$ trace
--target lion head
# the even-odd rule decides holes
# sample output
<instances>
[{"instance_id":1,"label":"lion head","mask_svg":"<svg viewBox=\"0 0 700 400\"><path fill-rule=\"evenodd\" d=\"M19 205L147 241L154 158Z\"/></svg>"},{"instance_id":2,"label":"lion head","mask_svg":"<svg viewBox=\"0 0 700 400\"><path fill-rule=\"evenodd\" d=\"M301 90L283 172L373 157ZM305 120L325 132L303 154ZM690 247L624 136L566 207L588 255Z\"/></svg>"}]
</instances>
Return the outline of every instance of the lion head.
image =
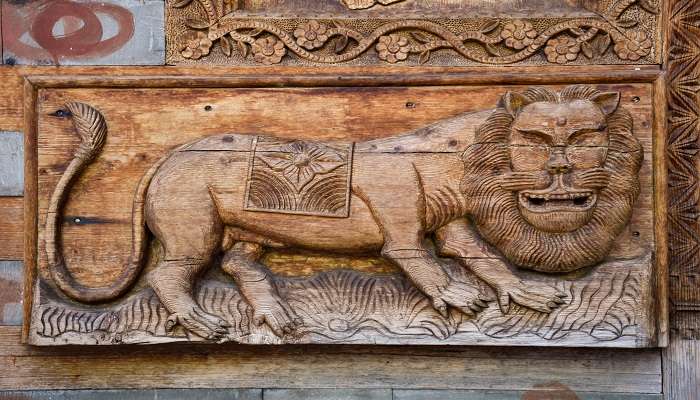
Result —
<instances>
[{"instance_id":1,"label":"lion head","mask_svg":"<svg viewBox=\"0 0 700 400\"><path fill-rule=\"evenodd\" d=\"M531 88L522 93L505 93L498 107L477 130L474 143L464 152L465 174L461 186L475 226L484 239L499 250L509 261L518 266L542 272L568 272L601 262L629 220L639 189L638 173L643 159L642 147L632 132L632 116L619 105L620 93L600 92L588 86L568 86L558 93L545 88Z\"/></svg>"}]
</instances>

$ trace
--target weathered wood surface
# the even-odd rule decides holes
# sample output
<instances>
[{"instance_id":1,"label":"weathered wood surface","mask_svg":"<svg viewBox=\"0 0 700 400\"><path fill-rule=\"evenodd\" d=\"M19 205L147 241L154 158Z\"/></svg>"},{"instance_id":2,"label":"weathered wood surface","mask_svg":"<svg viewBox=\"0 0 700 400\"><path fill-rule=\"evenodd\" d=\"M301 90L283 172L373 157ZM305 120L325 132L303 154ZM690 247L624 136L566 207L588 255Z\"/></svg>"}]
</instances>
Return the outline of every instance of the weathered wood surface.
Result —
<instances>
[{"instance_id":1,"label":"weathered wood surface","mask_svg":"<svg viewBox=\"0 0 700 400\"><path fill-rule=\"evenodd\" d=\"M343 3L335 0L314 1L311 7L307 1L235 1L197 0L190 2L169 2L167 10L167 61L173 64L192 63L248 65L255 64L309 65L332 64L363 65L381 64L436 65L571 64L654 64L660 61L659 7L649 1L548 1L530 0L494 2L490 1L383 1L384 6L374 6L373 0L348 0Z\"/></svg>"},{"instance_id":2,"label":"weathered wood surface","mask_svg":"<svg viewBox=\"0 0 700 400\"><path fill-rule=\"evenodd\" d=\"M469 389L530 390L536 385L556 381L578 392L661 393L661 362L658 350L564 349L507 348L441 347L293 346L279 347L228 345L214 347L184 345L174 352L171 346L125 346L78 351L75 347L39 348L19 344L20 328L0 326L0 362L4 372L0 377L0 388L49 389L151 388L155 386L163 388L218 388L237 387L270 388L438 388Z\"/></svg>"},{"instance_id":3,"label":"weathered wood surface","mask_svg":"<svg viewBox=\"0 0 700 400\"><path fill-rule=\"evenodd\" d=\"M660 380L661 366L657 351L644 350L638 351L589 350L584 352L565 350L547 350L553 360L543 360L540 352L521 353L522 349L499 348L492 353L501 360L484 366L484 371L495 371L480 379L470 379L465 386L500 388L516 380L527 391L539 382L556 381L586 383L585 387L577 388L581 398L598 398L584 391L605 392L618 392L621 385L634 398L643 398L641 393L660 393ZM11 371L7 379L0 379L3 388L71 388L109 387L108 382L121 372L129 375L116 383L122 387L150 385L142 375L133 371L151 371L154 367L159 371L156 376L166 375L167 385L176 386L191 381L183 362L203 364L208 363L207 351L199 347L184 352L185 362L168 348L160 350L170 361L167 366L162 364L163 359L149 360L153 353L142 357L134 356L144 348L129 350L127 359L123 358L123 348L117 352L92 350L87 354L71 349L52 350L37 358L30 356L25 347L19 346L19 329L11 328L11 334L0 334L3 372ZM32 73L52 75L71 74L98 74L104 77L117 74L158 76L152 83L159 86L168 81L182 81L185 76L218 75L232 75L232 70L213 66L208 68L108 68L98 67L71 69L8 67L0 67L3 106L0 110L0 130L22 130L21 89L20 74ZM9 242L10 259L21 259L22 227L14 223L21 218L21 199L0 199L0 237L3 241L0 253L7 254ZM549 70L545 74L528 76L529 82L544 84L553 80L589 82L599 80L601 68L592 67L578 68L574 66L565 69ZM274 377L266 382L255 376L253 383L231 379L241 364L236 364L235 350L230 350L230 363L217 371L199 369L200 381L215 382L222 374L229 386L274 385ZM487 79L501 83L524 77L523 69L490 69L467 70L463 73L476 80ZM417 377L422 387L451 387L462 378L458 374L453 381L439 375L431 385L430 376L423 380L421 376L409 375L407 379L396 378L397 371L389 373L395 385L412 385ZM353 375L344 375L334 381L321 374L321 379L313 383L311 377L296 382L290 371L280 385L293 386L332 385L337 381L353 387ZM258 76L259 69L237 69L234 75L218 82L245 81L266 82L274 78ZM641 80L650 70L642 65L639 71L620 72L620 68L604 67L605 73L612 79L638 74ZM481 366L468 357L476 351L470 349L448 360L452 366L463 353L462 372L468 365L472 374ZM402 70L394 79L406 82L422 82L417 76L421 69ZM617 375L626 369L632 374L640 373L641 377L633 382L618 379L620 386L614 384ZM591 357L601 357L601 353L607 364L617 367L600 373L599 363L591 363ZM358 365L375 365L366 361L372 351L368 350L358 363L345 365L341 368L359 370ZM290 72L277 69L267 69L281 84ZM646 370L630 369L620 362L634 358L634 365L645 366ZM357 72L368 74L385 74L385 71L359 68ZM522 376L527 369L542 370L538 377ZM381 367L387 356L377 352L376 366ZM329 355L340 360L347 356L346 350ZM386 387L383 379L375 378L372 385ZM44 364L46 359L58 356L57 360L48 367ZM586 367L571 368L570 362L586 363ZM104 365L105 360L119 363L114 369ZM513 371L506 377L496 372L503 369ZM323 364L326 370L335 370L337 365ZM37 386L37 376L49 381ZM404 365L393 356L391 365ZM445 75L445 69L435 69L434 74ZM254 375L253 369L247 369L244 377ZM316 75L325 74L328 70L317 70ZM304 263L304 257L294 256L300 263ZM337 68L339 75L345 74L344 68ZM678 366L687 371L689 363ZM8 219L4 218L8 210L13 217ZM426 369L433 369L441 363L437 362ZM4 228L10 225L17 226L9 231ZM89 377L94 371L98 371L97 377ZM251 74L254 78L242 78L246 74ZM97 81L92 77L81 81ZM561 373L567 374L563 379L558 378ZM587 372L590 367L593 372L593 377ZM531 72L542 71L540 66ZM291 371L294 365L285 364ZM682 379L678 388L684 388ZM528 360L533 354L535 362ZM566 364L560 359L570 359ZM302 352L300 347L293 352Z\"/></svg>"},{"instance_id":4,"label":"weathered wood surface","mask_svg":"<svg viewBox=\"0 0 700 400\"><path fill-rule=\"evenodd\" d=\"M150 390L74 390L52 391L12 391L0 392L0 400L157 400L161 399L176 400L188 400L192 399L205 400L263 400L263 389L152 389Z\"/></svg>"},{"instance_id":5,"label":"weathered wood surface","mask_svg":"<svg viewBox=\"0 0 700 400\"><path fill-rule=\"evenodd\" d=\"M695 399L700 398L700 340L684 339L678 334L673 334L670 339L669 346L663 350L663 376L665 400L678 400Z\"/></svg>"},{"instance_id":6,"label":"weathered wood surface","mask_svg":"<svg viewBox=\"0 0 700 400\"><path fill-rule=\"evenodd\" d=\"M697 1L683 0L670 1L669 29L668 90L669 124L667 137L669 153L669 213L670 257L670 299L674 312L671 319L673 328L680 338L700 340L700 235L700 222L695 216L700 209L698 184L700 177L697 161L697 152L700 147L698 136L700 129L698 122L698 114L700 110L700 97L697 90L687 90L689 84L697 83L697 75L695 59L700 51L700 44L690 38L697 35L697 29L694 25L698 20L697 14L700 7Z\"/></svg>"},{"instance_id":7,"label":"weathered wood surface","mask_svg":"<svg viewBox=\"0 0 700 400\"><path fill-rule=\"evenodd\" d=\"M0 237L2 240L2 245L0 245L0 260L22 260L24 249L24 239L23 212L24 202L22 197L0 197Z\"/></svg>"},{"instance_id":8,"label":"weathered wood surface","mask_svg":"<svg viewBox=\"0 0 700 400\"><path fill-rule=\"evenodd\" d=\"M543 399L572 400L662 400L663 394L637 394L574 392L568 389L562 389L562 385L552 385L540 385L540 388L523 391L469 390L451 390L447 389L427 390L358 389L190 389L124 390L81 390L59 391L14 391L0 392L0 400L156 400L166 398L170 400L185 400L193 398L204 400L250 400L277 399L294 400L298 399L311 400L430 400L438 399L447 400L539 400Z\"/></svg>"},{"instance_id":9,"label":"weathered wood surface","mask_svg":"<svg viewBox=\"0 0 700 400\"><path fill-rule=\"evenodd\" d=\"M49 0L26 2L4 1L2 5L3 45L3 60L5 64L46 65L163 65L165 60L164 0L117 0L105 1L79 0L53 1Z\"/></svg>"},{"instance_id":10,"label":"weathered wood surface","mask_svg":"<svg viewBox=\"0 0 700 400\"><path fill-rule=\"evenodd\" d=\"M458 91L464 96L473 93L479 93L479 96L483 99L482 93L492 93L493 96L498 96L498 89L494 88L487 90L483 88L469 88L465 87L457 89L452 88L450 89L394 89L386 89L382 88L372 89L367 88L365 89L353 89L333 91L308 89L300 90L290 90L280 91L280 93L276 93L276 91L269 91L263 90L259 92L263 93L260 99L256 99L254 102L257 108L261 106L261 99L270 99L269 101L278 101L281 99L277 95L282 94L286 95L293 94L297 96L304 96L306 101L297 101L298 104L304 103L304 110L297 111L294 109L280 109L279 121L276 121L275 124L270 124L269 127L272 131L283 132L283 135L291 136L295 133L289 131L284 125L284 121L291 119L284 116L289 115L293 115L296 113L308 113L309 99L314 97L314 93L322 93L318 100L323 102L325 106L332 105L332 101L341 102L345 104L352 103L352 97L361 94L367 95L366 94L373 92L373 98L378 101L390 102L389 97L398 90L411 90L424 91L426 92L422 95L427 96L429 95L425 93L441 93L435 96L445 95L445 91L453 93L457 93ZM625 239L620 242L623 248L622 252L634 252L633 247L638 246L633 243L642 243L638 241L640 238L654 238L654 234L650 225L649 224L651 212L651 207L646 205L652 204L651 195L651 185L643 184L642 187L646 189L646 194L643 193L639 202L640 206L639 207L640 212L636 213L629 231L633 233L633 235L629 236L624 235ZM60 320L56 320L57 326L53 326L54 322L50 322L50 320L45 321L42 319L36 321L36 329L40 326L44 326L44 329L40 331L43 334L49 334L50 336L54 335L58 326L65 325L62 321L65 320L61 316L73 315L69 318L80 320L80 316L86 316L82 314L80 310L76 309L75 313L71 313L69 309L59 309L57 310L55 305L46 305L47 308L37 309L35 311L35 315L48 318L52 318L53 315L58 315ZM635 132L635 135L639 137L645 150L647 153L647 160L643 169L644 170L649 171L651 167L650 145L651 125L651 111L647 108L636 109L641 114L634 114L634 125L639 124L639 130ZM66 134L70 132L70 129L67 130L65 126L61 127L61 118L56 118L60 113L61 111L56 112L55 110L59 109L60 105L56 104L50 104L46 105L43 101L47 101L50 95L55 92L46 90L39 93L42 100L41 106L46 111L39 111L40 116L46 115L48 117L39 119L39 129L40 135L43 129L42 123L51 124L55 126L57 121L58 129ZM107 216L103 215L99 216L91 215L75 215L67 214L67 221L70 221L73 225L78 227L85 226L95 225L99 227L101 225L98 221L108 221L111 223L117 222L113 216ZM653 321L651 327L648 327L649 322L646 322L646 318L650 318L644 316L643 312L639 311L642 316L642 320L632 323L634 327L638 322L641 329L638 334L632 334L638 337L634 341L626 344L617 341L614 345L639 345L647 342L646 335L654 335ZM651 94L649 86L638 85L639 90L647 90L645 94L639 93L642 96L632 95L628 91L636 86L620 86L624 90L623 95L623 99L626 99L629 103L639 107L643 102L641 97L645 97L646 104L649 104L651 100ZM651 270L647 270L647 272L641 272L641 274L634 273L635 279L640 279L640 287L636 287L634 291L641 290L642 295L632 295L641 297L638 297L644 301L647 301L643 299L651 299L651 295L642 294L650 288L651 276ZM39 172L40 176L47 174L47 178L52 175L51 179L57 179L61 172L60 167L56 174L48 174L48 167L55 169L56 162L47 162L40 150L39 161ZM199 112L208 113L212 113L216 110L219 111L219 105L226 107L226 106L231 107L230 97L226 104L222 104L220 99L216 99L220 102L217 104L207 104L201 108ZM337 129L340 126L345 126L345 123L341 122L337 125L330 124L328 128L335 130L335 135L345 135L345 137L355 139L356 136L353 136L353 132L344 132ZM111 328L102 327L102 317L96 315L91 317L90 324L91 328L96 323L100 330L108 329L106 330L111 332ZM383 118L376 122L371 121L371 117L361 119L369 122L366 127L382 126L383 129L388 126L391 130L391 125L387 124L382 120ZM125 183L126 179L123 179L127 176L133 176L134 181L138 179L138 174L134 174L121 172L119 176L121 184ZM144 169L148 167L147 163L143 162L143 157L137 157L137 163L131 162L126 165L132 168L135 163L137 166L140 158L142 163L140 168ZM101 200L93 204L119 204L122 202L115 202L113 195L112 198L108 200ZM408 104L414 104L411 102L405 102L401 99L400 105L401 109L408 110L415 108L415 106L409 107ZM563 338L555 333L553 336L547 333L542 333L542 337L548 340L556 338L560 339ZM349 117L356 118L355 114L341 113L337 117L342 121L343 118L347 118ZM44 186L40 179L40 188L43 188L45 194L43 196L47 196L51 186L52 185ZM578 289L572 289L571 293L574 298L571 303L572 305L579 304L575 298L578 296L576 294ZM100 185L103 186L98 192L101 196L107 193L103 184L106 181L99 180ZM52 132L50 142L54 147L55 144L60 142ZM134 150L127 144L120 154L125 154ZM471 131L481 123L475 123L475 125L468 125L464 130L468 132ZM642 177L643 183L645 179L649 182L651 178L648 172L643 172ZM92 269L88 275L93 276L95 256L91 256L92 260L90 268ZM319 132L315 132L311 135L317 139L324 136L323 131ZM275 323L267 323L277 332L281 332L281 326L275 326ZM106 243L113 243L113 237L103 236L102 237ZM109 91L104 91L107 92L103 94L98 90L92 90L93 95L106 95ZM620 327L619 329L618 337L626 335L625 330ZM583 324L590 323L592 328L596 323L584 318ZM242 101L248 104L252 103L244 97L239 97L238 101ZM154 286L162 298L163 295L162 290L157 285ZM634 321L636 317L632 316L638 313L635 311L626 318L633 318L629 321ZM365 129L364 125L354 124L355 130L356 128ZM44 209L46 203L41 202L46 200L40 200L40 209ZM139 153L145 156L147 154L155 156L159 154L152 152L146 153ZM401 121L397 121L396 124L397 129L401 129ZM527 321L532 317L522 317L525 318L522 323L527 325ZM70 110L75 116L78 111L77 109L71 108ZM119 334L120 338L119 340L122 340L121 333L123 332L116 331L111 333ZM255 112L266 111L264 108L258 108ZM107 104L100 106L106 109L110 107L108 103ZM479 103L471 106L479 110ZM516 341L516 343L534 343L526 341ZM362 110L368 110L372 111L374 107L367 108L362 108ZM163 132L162 125L158 134L162 136ZM126 216L130 211L125 210L125 218L121 219L129 219ZM131 341L135 340L140 341L143 339L134 338L126 341ZM254 97L258 95L255 91L250 91ZM194 135L198 134L201 135L201 132L192 131ZM163 136L154 138L159 142ZM237 123L229 118L228 123ZM246 168L233 168L233 170L242 170ZM359 280L354 286L361 285L361 282ZM643 305L640 309L645 309L649 306ZM567 342L559 340L557 343L561 344ZM608 345L608 343L601 342L599 345ZM648 239L646 243L650 244L653 243L653 239L649 242ZM628 282L626 277L620 282ZM248 331L244 330L245 336L249 335ZM89 328L76 328L78 331ZM49 329L47 332L46 328L46 323L48 323ZM37 341L34 343L47 343L43 341ZM358 147L359 154L362 154L362 150ZM125 222L125 227L129 226L129 222ZM597 278L593 277L591 281L595 282ZM473 312L467 310L467 313L473 315ZM516 329L516 334L522 328L522 327ZM195 330L196 333L201 335L202 332ZM132 189L126 191L130 193L133 192L133 187ZM279 324L279 317L274 317L277 321ZM115 338L111 338L106 341L110 342ZM463 341L458 341L455 343L466 343ZM126 123L132 123L127 118ZM257 131L260 132L260 128L258 124ZM312 134L306 130L306 135ZM42 138L39 138L41 148ZM193 146L192 151L198 151ZM59 342L66 340L66 338L62 338ZM260 120L260 117L255 119L256 122ZM114 272L119 273L118 267ZM327 115L324 121L328 122ZM73 256L74 255L69 255L71 261ZM156 312L155 315L160 315L160 312ZM239 126L236 131L241 131ZM602 301L607 304L607 302L602 300L596 300L598 301ZM463 107L464 103L458 103ZM583 289L583 293L589 289ZM447 332L452 331L448 327ZM184 97L181 92L180 98ZM377 145L381 147L380 141ZM535 290L545 290L544 289L532 289ZM251 298L246 295L247 300ZM545 322L546 327L550 325ZM348 281L352 282L354 278L353 278ZM610 305L616 304L613 301ZM178 110L178 112L182 112L184 110ZM434 118L434 114L429 117ZM67 144L70 140L72 139L67 139ZM90 221L94 221L99 223L93 223ZM639 221L637 226L635 221ZM130 227L126 233L130 232ZM68 229L66 229L66 233L69 233ZM156 331L160 332L159 327ZM70 93L70 95L75 95L74 93ZM143 146L140 143L138 147ZM535 304L531 307L537 307ZM437 335L443 337L446 335ZM581 343L580 341L576 341L576 343ZM60 94L57 98L61 98ZM147 128L144 132L148 132ZM235 145L235 141L231 143ZM70 240L68 236L66 240ZM51 242L47 240L49 245ZM83 262L87 261L83 258ZM620 293L624 293L625 289ZM601 315L605 315L604 311ZM497 322L495 326L499 326ZM285 330L289 327L285 326ZM505 304L501 303L502 307ZM386 313L386 311L382 311L381 312ZM267 93L271 93L268 96ZM492 102L496 104L496 101ZM332 106L330 109L334 109ZM160 119L163 116L159 116ZM245 131L244 127L242 131ZM265 134L265 131L261 132ZM124 202L128 204L128 201ZM84 239L78 239L82 241ZM80 272L80 269L76 270ZM452 300L446 300L449 302ZM455 303L449 303L453 305ZM116 324L120 326L120 323ZM502 336L501 334L496 336ZM375 338L373 341L377 341ZM79 261L80 257L77 258ZM511 334L505 335L510 336ZM193 155L194 153L189 153ZM46 197L41 198L46 199ZM123 250L121 252L123 255ZM243 289L245 292L245 287ZM361 311L362 313L366 311ZM245 315L246 313L241 314ZM172 146L172 142L170 142ZM135 182L131 184L135 184ZM87 182L88 186L89 182ZM51 237L53 237L52 233ZM648 329L648 331L644 330Z\"/></svg>"},{"instance_id":11,"label":"weathered wood surface","mask_svg":"<svg viewBox=\"0 0 700 400\"><path fill-rule=\"evenodd\" d=\"M435 399L446 400L540 400L544 399L561 400L663 400L663 394L643 394L637 393L633 394L617 393L597 393L574 391L564 385L554 382L546 384L536 385L533 389L520 391L481 391L471 390L467 391L453 390L394 390L392 400L431 400Z\"/></svg>"},{"instance_id":12,"label":"weathered wood surface","mask_svg":"<svg viewBox=\"0 0 700 400\"><path fill-rule=\"evenodd\" d=\"M21 261L0 261L0 325L21 325L22 319L22 272L23 266Z\"/></svg>"},{"instance_id":13,"label":"weathered wood surface","mask_svg":"<svg viewBox=\"0 0 700 400\"><path fill-rule=\"evenodd\" d=\"M24 183L23 180L23 166L24 162L23 147L23 135L19 132L0 131L0 196L22 196Z\"/></svg>"}]
</instances>

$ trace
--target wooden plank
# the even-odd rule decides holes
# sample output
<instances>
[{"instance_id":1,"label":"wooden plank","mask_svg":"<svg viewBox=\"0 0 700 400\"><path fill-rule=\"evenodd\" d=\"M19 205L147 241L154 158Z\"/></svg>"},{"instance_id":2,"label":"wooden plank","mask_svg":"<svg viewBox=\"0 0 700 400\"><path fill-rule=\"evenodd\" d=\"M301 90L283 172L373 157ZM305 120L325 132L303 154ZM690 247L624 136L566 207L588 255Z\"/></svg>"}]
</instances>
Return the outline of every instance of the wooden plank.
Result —
<instances>
[{"instance_id":1,"label":"wooden plank","mask_svg":"<svg viewBox=\"0 0 700 400\"><path fill-rule=\"evenodd\" d=\"M165 63L164 0L113 0L105 1L83 0L57 3L50 0L35 2L3 2L2 11L4 64L13 65L161 65Z\"/></svg>"},{"instance_id":2,"label":"wooden plank","mask_svg":"<svg viewBox=\"0 0 700 400\"><path fill-rule=\"evenodd\" d=\"M357 141L400 134L442 119L470 112L489 111L507 90L523 91L524 87L457 86L453 87L386 88L382 87L257 89L147 89L42 89L39 94L41 101L38 111L40 188L39 209L45 215L49 197L77 139L72 126L66 119L56 117L56 111L75 98L88 102L109 118L110 135L105 150L90 168L85 179L79 182L80 191L72 193L65 216L70 217L65 227L64 244L76 250L65 258L79 281L92 286L102 286L117 278L129 246L131 231L131 199L140 177L169 147L220 132L252 132L288 138L327 139ZM651 86L647 84L599 85L600 90L620 90L624 107L634 115L635 135L642 143L646 157L641 175L643 191L630 228L638 235L624 238L623 243L653 243L651 178L652 115L650 109L652 98ZM595 341L585 343L606 346L638 346L651 345L646 332L647 321L640 321L638 339L625 342ZM246 170L245 159L240 157L226 168L227 174ZM493 338L478 343L534 344L527 340ZM459 137L468 142L479 120L464 128ZM465 334L456 344L472 343ZM89 241L94 251L83 251ZM124 110L124 100L133 106ZM652 298L643 294L641 301ZM119 95L120 103L113 101ZM129 339L142 342L141 338Z\"/></svg>"},{"instance_id":3,"label":"wooden plank","mask_svg":"<svg viewBox=\"0 0 700 400\"><path fill-rule=\"evenodd\" d=\"M263 396L265 400L392 400L392 389L264 389Z\"/></svg>"},{"instance_id":4,"label":"wooden plank","mask_svg":"<svg viewBox=\"0 0 700 400\"><path fill-rule=\"evenodd\" d=\"M30 315L32 310L34 289L37 279L37 250L35 244L38 240L38 211L33 203L33 199L37 198L38 191L37 182L38 171L37 164L38 151L37 144L37 120L34 116L37 111L37 89L28 81L24 79L23 85L24 133L24 148L25 152L24 169L25 182L24 221L24 239L23 260L26 266L24 279L23 292L24 316ZM26 341L30 322L28 318L23 318L23 342Z\"/></svg>"},{"instance_id":5,"label":"wooden plank","mask_svg":"<svg viewBox=\"0 0 700 400\"><path fill-rule=\"evenodd\" d=\"M663 400L663 394L648 394L636 393L632 394L620 393L594 393L582 391L575 392L567 387L556 382L550 382L529 390L515 391L473 390L451 390L447 389L425 390L416 390L394 389L393 394L393 400L519 400L640 400Z\"/></svg>"},{"instance_id":6,"label":"wooden plank","mask_svg":"<svg viewBox=\"0 0 700 400\"><path fill-rule=\"evenodd\" d=\"M23 176L24 178L23 163L24 159L23 152L23 135L19 132L14 132L0 131L0 196L22 196L23 192Z\"/></svg>"},{"instance_id":7,"label":"wooden plank","mask_svg":"<svg viewBox=\"0 0 700 400\"><path fill-rule=\"evenodd\" d=\"M152 389L150 390L76 390L54 391L12 391L0 392L0 400L124 400L157 400L161 399L174 400L189 400L193 399L210 400L262 400L262 389Z\"/></svg>"},{"instance_id":8,"label":"wooden plank","mask_svg":"<svg viewBox=\"0 0 700 400\"><path fill-rule=\"evenodd\" d=\"M22 78L18 73L18 69L8 66L0 66L0 100L2 103L2 107L0 107L0 130L9 131L22 131L23 125Z\"/></svg>"},{"instance_id":9,"label":"wooden plank","mask_svg":"<svg viewBox=\"0 0 700 400\"><path fill-rule=\"evenodd\" d=\"M0 197L0 240L2 240L0 247L0 260L23 260L24 227L23 210L24 205L23 198L19 197Z\"/></svg>"},{"instance_id":10,"label":"wooden plank","mask_svg":"<svg viewBox=\"0 0 700 400\"><path fill-rule=\"evenodd\" d=\"M663 350L663 383L665 398L667 400L681 400L700 399L700 340L684 339L678 334L671 335L669 346Z\"/></svg>"},{"instance_id":11,"label":"wooden plank","mask_svg":"<svg viewBox=\"0 0 700 400\"><path fill-rule=\"evenodd\" d=\"M23 265L21 261L0 261L0 325L21 325L22 317L22 283Z\"/></svg>"},{"instance_id":12,"label":"wooden plank","mask_svg":"<svg viewBox=\"0 0 700 400\"><path fill-rule=\"evenodd\" d=\"M700 211L700 171L697 154L700 148L698 116L700 112L700 93L697 89L688 90L697 81L696 56L700 50L700 43L695 39L698 34L697 26L692 22L697 20L700 4L697 0L673 0L668 2L667 28L668 32L668 51L667 76L668 122L667 141L669 168L668 191L669 251L670 255L669 272L669 293L673 311L679 311L671 318L673 330L683 338L700 340L700 238L700 219L696 217Z\"/></svg>"},{"instance_id":13,"label":"wooden plank","mask_svg":"<svg viewBox=\"0 0 700 400\"><path fill-rule=\"evenodd\" d=\"M168 64L291 65L489 65L548 63L552 65L591 64L654 64L660 61L660 19L657 12L636 2L616 3L609 0L572 1L558 0L481 1L323 0L301 0L273 1L257 0L232 2L210 2L208 7L198 7L190 3L169 3L167 10L167 60ZM554 50L558 44L574 39L585 46L583 52L579 46ZM589 51L612 38L617 46L607 51ZM616 22L622 18L633 18L640 22L632 32L629 25ZM259 36L247 33L252 28L259 28L269 33L260 41ZM277 46L275 50L264 55L262 48L265 44ZM346 42L338 42L336 36L346 35Z\"/></svg>"},{"instance_id":14,"label":"wooden plank","mask_svg":"<svg viewBox=\"0 0 700 400\"><path fill-rule=\"evenodd\" d=\"M174 347L166 345L150 346L126 346L92 349L88 352L77 352L74 347L40 348L19 345L20 329L16 327L0 327L0 389L50 389L165 388L371 388L441 388L495 390L528 390L539 384L556 381L576 391L634 393L661 393L661 363L659 350L565 349L549 349L545 352L535 348L344 346L302 346L268 347L235 345L217 346L190 345Z\"/></svg>"}]
</instances>

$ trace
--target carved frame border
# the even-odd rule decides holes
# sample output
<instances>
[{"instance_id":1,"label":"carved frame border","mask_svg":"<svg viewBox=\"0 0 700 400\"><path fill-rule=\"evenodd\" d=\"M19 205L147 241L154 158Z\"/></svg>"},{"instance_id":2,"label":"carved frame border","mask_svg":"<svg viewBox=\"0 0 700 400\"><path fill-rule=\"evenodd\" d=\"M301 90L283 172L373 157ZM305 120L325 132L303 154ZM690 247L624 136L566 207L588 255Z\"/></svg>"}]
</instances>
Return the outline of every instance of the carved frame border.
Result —
<instances>
[{"instance_id":1,"label":"carved frame border","mask_svg":"<svg viewBox=\"0 0 700 400\"><path fill-rule=\"evenodd\" d=\"M649 309L649 315L656 315L656 346L665 347L668 342L668 275L666 147L666 83L662 70L656 66L636 67L622 66L590 67L573 67L544 72L540 69L518 67L489 69L477 68L416 68L404 74L396 74L383 68L337 69L330 72L326 69L306 68L290 74L281 74L273 69L261 72L259 68L242 69L238 74L204 76L194 70L174 69L173 74L120 76L114 75L24 75L25 181L24 222L25 234L24 254L25 268L24 295L24 318L22 341L27 344L38 273L38 120L37 111L39 91L43 89L67 89L131 88L140 89L175 88L249 88L389 86L459 86L485 84L519 85L538 84L606 84L647 83L653 85L654 108L653 115L654 216L656 283L658 296L654 311Z\"/></svg>"},{"instance_id":2,"label":"carved frame border","mask_svg":"<svg viewBox=\"0 0 700 400\"><path fill-rule=\"evenodd\" d=\"M668 109L668 127L667 142L669 178L668 176L670 275L670 298L673 308L670 327L683 339L700 339L700 176L698 170L698 159L700 149L700 39L700 0L669 0L666 21L666 58Z\"/></svg>"},{"instance_id":3,"label":"carved frame border","mask_svg":"<svg viewBox=\"0 0 700 400\"><path fill-rule=\"evenodd\" d=\"M188 64L204 61L214 64L251 65L316 65L331 64L354 65L419 65L594 64L658 64L662 60L660 2L649 0L588 0L581 5L581 16L538 16L530 18L492 16L392 17L390 5L385 13L375 17L320 16L300 10L287 16L259 13L251 15L237 8L238 1L218 0L168 0L166 5L167 25L167 62L171 64Z\"/></svg>"}]
</instances>

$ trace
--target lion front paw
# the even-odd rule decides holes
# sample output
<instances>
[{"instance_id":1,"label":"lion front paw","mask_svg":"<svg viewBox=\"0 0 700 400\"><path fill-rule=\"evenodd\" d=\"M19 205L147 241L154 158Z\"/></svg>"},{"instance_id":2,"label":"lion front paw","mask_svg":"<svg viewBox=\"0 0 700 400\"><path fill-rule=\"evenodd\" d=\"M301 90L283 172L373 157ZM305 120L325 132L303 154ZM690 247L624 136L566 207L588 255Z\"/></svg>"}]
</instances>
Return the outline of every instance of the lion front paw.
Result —
<instances>
[{"instance_id":1,"label":"lion front paw","mask_svg":"<svg viewBox=\"0 0 700 400\"><path fill-rule=\"evenodd\" d=\"M453 307L459 310L467 316L474 317L483 310L488 307L488 302L493 300L482 294L478 286L469 284L458 280L450 279L448 285L438 290L438 294L430 297L435 308L442 316L447 317L447 307Z\"/></svg>"},{"instance_id":2,"label":"lion front paw","mask_svg":"<svg viewBox=\"0 0 700 400\"><path fill-rule=\"evenodd\" d=\"M303 321L286 302L276 295L269 294L250 301L251 306L253 309L253 320L256 325L260 326L266 323L273 331L279 337L292 333L297 328L302 325Z\"/></svg>"},{"instance_id":3,"label":"lion front paw","mask_svg":"<svg viewBox=\"0 0 700 400\"><path fill-rule=\"evenodd\" d=\"M198 306L194 306L190 309L186 309L182 311L176 311L169 316L166 322L166 331L170 332L179 324L188 331L208 340L221 340L228 332L229 324L224 320L216 316L206 312Z\"/></svg>"},{"instance_id":4,"label":"lion front paw","mask_svg":"<svg viewBox=\"0 0 700 400\"><path fill-rule=\"evenodd\" d=\"M545 313L550 313L555 309L566 303L565 299L569 296L548 284L540 283L529 283L520 280L501 284L496 287L497 296L499 305L503 314L507 314L510 309L510 301L523 306Z\"/></svg>"}]
</instances>

